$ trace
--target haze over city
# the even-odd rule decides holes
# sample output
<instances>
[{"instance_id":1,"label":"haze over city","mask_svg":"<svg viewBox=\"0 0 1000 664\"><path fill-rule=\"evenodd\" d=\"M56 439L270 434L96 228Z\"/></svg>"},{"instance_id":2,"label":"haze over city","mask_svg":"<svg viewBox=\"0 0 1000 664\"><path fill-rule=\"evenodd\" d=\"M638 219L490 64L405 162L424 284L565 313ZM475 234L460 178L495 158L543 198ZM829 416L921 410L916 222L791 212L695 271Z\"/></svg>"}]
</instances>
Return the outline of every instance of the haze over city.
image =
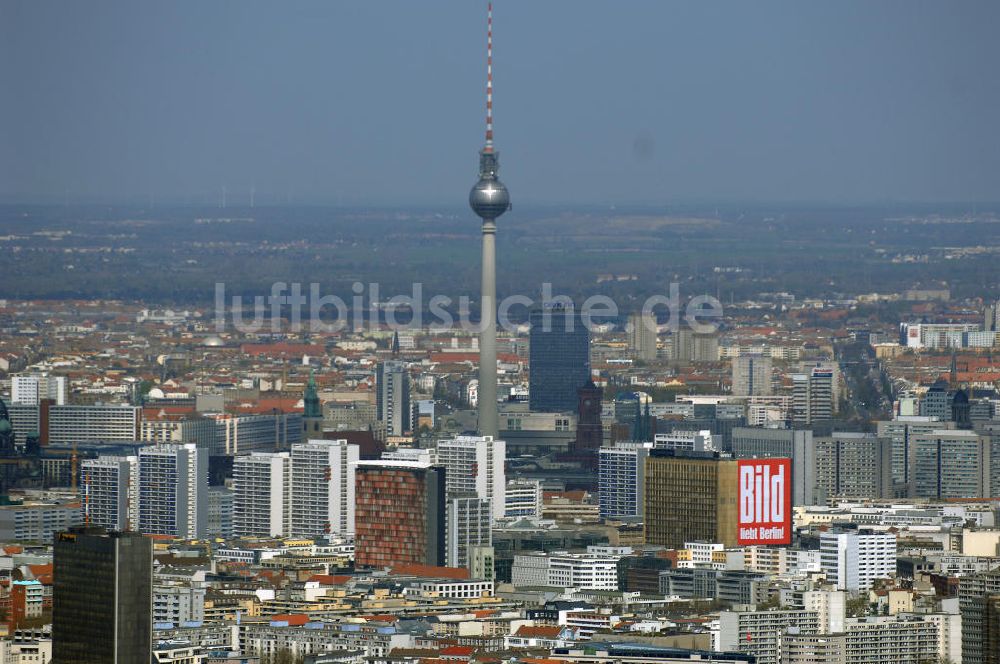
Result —
<instances>
[{"instance_id":1,"label":"haze over city","mask_svg":"<svg viewBox=\"0 0 1000 664\"><path fill-rule=\"evenodd\" d=\"M520 205L754 201L869 202L904 201L994 202L1000 173L1000 85L994 72L1000 49L993 30L1000 21L1000 6L993 2L864 2L802 3L604 2L506 2L497 18L497 127L509 181ZM407 3L345 2L130 2L109 0L95 3L8 1L0 5L0 69L9 101L0 108L0 193L6 201L140 201L216 203L224 186L232 203L245 202L255 187L258 202L452 206L464 204L455 183L467 177L482 119L480 95L484 65L479 2L460 1Z\"/></svg>"}]
</instances>

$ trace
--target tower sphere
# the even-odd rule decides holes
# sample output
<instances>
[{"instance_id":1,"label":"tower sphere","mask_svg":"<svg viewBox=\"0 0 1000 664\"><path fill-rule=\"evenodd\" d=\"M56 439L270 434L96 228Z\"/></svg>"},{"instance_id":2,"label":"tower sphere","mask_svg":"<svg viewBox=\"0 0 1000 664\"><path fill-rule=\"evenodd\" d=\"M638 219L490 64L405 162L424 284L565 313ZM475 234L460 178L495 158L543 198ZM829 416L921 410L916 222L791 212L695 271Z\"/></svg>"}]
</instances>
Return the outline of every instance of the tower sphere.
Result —
<instances>
[{"instance_id":1,"label":"tower sphere","mask_svg":"<svg viewBox=\"0 0 1000 664\"><path fill-rule=\"evenodd\" d=\"M484 219L496 219L510 208L510 197L507 189L496 177L481 177L471 190L469 198L470 206L476 215Z\"/></svg>"}]
</instances>

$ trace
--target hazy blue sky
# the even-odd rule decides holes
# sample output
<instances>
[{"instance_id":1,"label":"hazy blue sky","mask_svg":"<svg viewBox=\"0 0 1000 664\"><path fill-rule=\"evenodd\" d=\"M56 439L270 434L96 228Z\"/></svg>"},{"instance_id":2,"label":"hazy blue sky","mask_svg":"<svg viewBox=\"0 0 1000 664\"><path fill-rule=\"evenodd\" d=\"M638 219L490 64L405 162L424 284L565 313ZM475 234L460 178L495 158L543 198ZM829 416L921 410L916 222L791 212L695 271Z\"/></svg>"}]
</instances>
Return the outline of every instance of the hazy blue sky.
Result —
<instances>
[{"instance_id":1,"label":"hazy blue sky","mask_svg":"<svg viewBox=\"0 0 1000 664\"><path fill-rule=\"evenodd\" d=\"M1000 2L885 0L809 2L672 2L665 0L497 0L495 9L496 135L504 178L517 202L653 202L691 200L1000 200ZM215 196L225 183L235 201L255 183L259 196L291 194L293 201L462 204L475 177L483 120L485 0L158 1L0 0L0 196Z\"/></svg>"}]
</instances>

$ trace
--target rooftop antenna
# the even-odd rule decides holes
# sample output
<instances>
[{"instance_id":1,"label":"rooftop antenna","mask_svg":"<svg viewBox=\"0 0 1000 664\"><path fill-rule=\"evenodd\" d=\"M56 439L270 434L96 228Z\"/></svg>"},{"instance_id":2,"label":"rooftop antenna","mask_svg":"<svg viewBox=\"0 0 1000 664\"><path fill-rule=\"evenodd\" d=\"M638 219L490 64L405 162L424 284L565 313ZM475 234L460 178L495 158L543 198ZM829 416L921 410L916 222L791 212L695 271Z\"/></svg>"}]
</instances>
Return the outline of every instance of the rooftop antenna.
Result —
<instances>
[{"instance_id":1,"label":"rooftop antenna","mask_svg":"<svg viewBox=\"0 0 1000 664\"><path fill-rule=\"evenodd\" d=\"M252 185L250 189L250 207L252 210L255 206L255 186Z\"/></svg>"},{"instance_id":2,"label":"rooftop antenna","mask_svg":"<svg viewBox=\"0 0 1000 664\"><path fill-rule=\"evenodd\" d=\"M487 16L487 78L486 101L486 126L484 152L493 152L493 116L492 99L493 89L492 66L492 2L489 2Z\"/></svg>"}]
</instances>

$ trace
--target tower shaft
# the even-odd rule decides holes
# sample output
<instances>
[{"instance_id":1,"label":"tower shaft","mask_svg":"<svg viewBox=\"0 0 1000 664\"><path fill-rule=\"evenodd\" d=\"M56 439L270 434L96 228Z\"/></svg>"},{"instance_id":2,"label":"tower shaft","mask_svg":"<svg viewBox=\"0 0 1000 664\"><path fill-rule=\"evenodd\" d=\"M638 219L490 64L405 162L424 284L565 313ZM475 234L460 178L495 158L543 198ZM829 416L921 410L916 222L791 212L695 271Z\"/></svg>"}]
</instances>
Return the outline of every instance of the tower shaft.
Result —
<instances>
[{"instance_id":1,"label":"tower shaft","mask_svg":"<svg viewBox=\"0 0 1000 664\"><path fill-rule=\"evenodd\" d=\"M496 230L495 220L486 218L482 224L482 270L481 317L478 400L479 431L482 436L498 436L497 386L496 321L495 234Z\"/></svg>"}]
</instances>

